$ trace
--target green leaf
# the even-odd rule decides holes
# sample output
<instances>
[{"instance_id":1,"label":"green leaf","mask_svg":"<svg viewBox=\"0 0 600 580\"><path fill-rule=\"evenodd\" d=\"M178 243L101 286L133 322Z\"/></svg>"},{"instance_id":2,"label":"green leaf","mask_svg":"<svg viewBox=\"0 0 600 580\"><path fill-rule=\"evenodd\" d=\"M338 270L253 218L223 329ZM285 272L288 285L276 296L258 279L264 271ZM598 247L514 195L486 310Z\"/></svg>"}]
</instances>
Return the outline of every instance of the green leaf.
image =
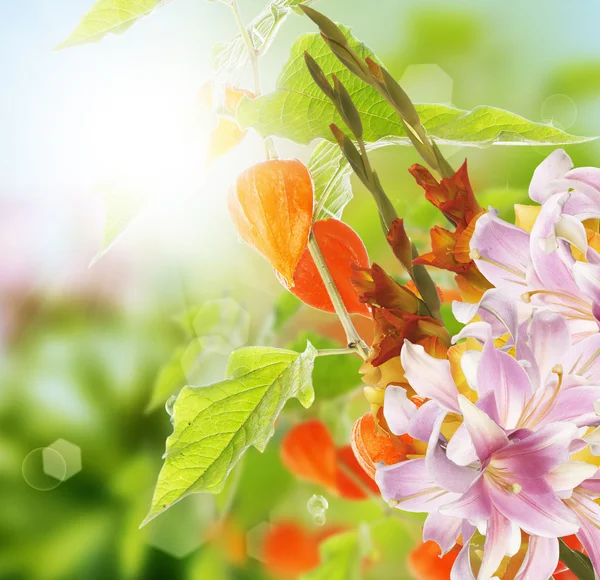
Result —
<instances>
[{"instance_id":1,"label":"green leaf","mask_svg":"<svg viewBox=\"0 0 600 580\"><path fill-rule=\"evenodd\" d=\"M313 179L315 196L315 220L319 220L331 218L341 219L343 210L353 196L350 178L352 170L342 153L337 143L331 143L323 140L314 150L308 162L308 168Z\"/></svg>"},{"instance_id":2,"label":"green leaf","mask_svg":"<svg viewBox=\"0 0 600 580\"><path fill-rule=\"evenodd\" d=\"M155 382L151 399L146 409L147 414L163 405L168 398L175 394L186 384L207 384L223 376L227 357L235 349L244 345L248 339L250 323L250 314L231 298L208 300L199 307L191 308L179 316L177 320L187 335L193 338L177 348L170 359L161 369Z\"/></svg>"},{"instance_id":3,"label":"green leaf","mask_svg":"<svg viewBox=\"0 0 600 580\"><path fill-rule=\"evenodd\" d=\"M328 539L322 544L321 551L321 563L318 568L309 573L302 576L302 580L357 580L361 578L360 569L360 555L357 532L352 531L342 534L336 535Z\"/></svg>"},{"instance_id":4,"label":"green leaf","mask_svg":"<svg viewBox=\"0 0 600 580\"><path fill-rule=\"evenodd\" d=\"M201 337L215 336L221 338L230 345L232 350L243 346L248 339L250 323L250 315L240 304L231 298L208 300L200 306L192 308L182 314L178 319L183 328L192 336Z\"/></svg>"},{"instance_id":5,"label":"green leaf","mask_svg":"<svg viewBox=\"0 0 600 580\"><path fill-rule=\"evenodd\" d=\"M303 353L265 347L248 347L235 351L230 357L227 370L228 379L212 385L198 388L186 387L181 391L174 406L174 433L167 439L164 465L159 475L150 511L142 525L147 523L175 503L192 493L201 492L218 493L223 487L226 477L250 445L262 452L274 432L274 423L287 400L295 396L307 408L313 403L314 395L311 378L316 351L310 342Z\"/></svg>"},{"instance_id":6,"label":"green leaf","mask_svg":"<svg viewBox=\"0 0 600 580\"><path fill-rule=\"evenodd\" d=\"M279 28L291 11L301 3L307 5L314 0L271 0L263 9L250 23L247 27L248 34L256 51L260 54L264 54L268 49ZM241 35L237 35L227 43L218 43L213 49L211 61L213 69L218 73L230 73L243 68L248 64L249 57L247 49Z\"/></svg>"},{"instance_id":7,"label":"green leaf","mask_svg":"<svg viewBox=\"0 0 600 580\"><path fill-rule=\"evenodd\" d=\"M60 49L98 41L108 34L117 34L123 32L132 26L138 19L149 14L156 8L166 3L167 0L97 0L90 10L86 13L73 33L63 42L55 48Z\"/></svg>"},{"instance_id":8,"label":"green leaf","mask_svg":"<svg viewBox=\"0 0 600 580\"><path fill-rule=\"evenodd\" d=\"M559 539L559 548L560 560L577 576L579 580L594 580L595 576L594 569L589 557L580 552L573 550L561 539Z\"/></svg>"},{"instance_id":9,"label":"green leaf","mask_svg":"<svg viewBox=\"0 0 600 580\"><path fill-rule=\"evenodd\" d=\"M362 362L360 358L354 355L344 354L340 355L331 355L318 357L315 361L313 373L313 385L317 399L321 400L334 398L355 390L358 386L362 385L359 372ZM295 350L301 349L307 341L317 349L335 349L344 346L337 342L310 332L301 334L288 348Z\"/></svg>"},{"instance_id":10,"label":"green leaf","mask_svg":"<svg viewBox=\"0 0 600 580\"><path fill-rule=\"evenodd\" d=\"M186 345L178 347L173 354L171 358L160 370L154 385L151 399L146 409L147 413L151 412L162 405L188 382L187 377L204 346L201 340L194 339Z\"/></svg>"},{"instance_id":11,"label":"green leaf","mask_svg":"<svg viewBox=\"0 0 600 580\"><path fill-rule=\"evenodd\" d=\"M397 115L378 93L355 76L333 55L319 34L308 34L300 37L293 45L290 58L279 77L275 91L252 100L243 98L237 113L238 121L243 128L254 127L263 137L274 136L286 138L301 144L308 144L316 138L334 140L329 128L330 123L343 124L334 107L312 80L304 61L304 51L308 51L327 75L336 74L351 96L359 111L364 125L364 139L371 143L379 142L404 145L411 144ZM440 144L464 145L481 147L493 144L516 145L549 145L578 143L591 140L591 138L573 136L553 126L533 122L498 108L483 106L468 111L441 104L416 104L416 109L427 132ZM372 51L350 34L349 29L342 27L352 47L361 58L370 57L377 60Z\"/></svg>"},{"instance_id":12,"label":"green leaf","mask_svg":"<svg viewBox=\"0 0 600 580\"><path fill-rule=\"evenodd\" d=\"M308 162L308 168L313 179L315 198L315 220L319 220L331 218L341 219L344 208L351 200L353 196L351 181L352 170L338 144L327 141L321 141L314 150ZM385 142L371 143L366 147L369 151L386 144Z\"/></svg>"},{"instance_id":13,"label":"green leaf","mask_svg":"<svg viewBox=\"0 0 600 580\"><path fill-rule=\"evenodd\" d=\"M110 250L121 237L141 211L146 201L147 195L134 187L129 188L117 187L111 184L105 184L95 188L95 193L100 194L105 210L105 221L103 231L103 236L101 248L91 261L90 266L94 264Z\"/></svg>"}]
</instances>

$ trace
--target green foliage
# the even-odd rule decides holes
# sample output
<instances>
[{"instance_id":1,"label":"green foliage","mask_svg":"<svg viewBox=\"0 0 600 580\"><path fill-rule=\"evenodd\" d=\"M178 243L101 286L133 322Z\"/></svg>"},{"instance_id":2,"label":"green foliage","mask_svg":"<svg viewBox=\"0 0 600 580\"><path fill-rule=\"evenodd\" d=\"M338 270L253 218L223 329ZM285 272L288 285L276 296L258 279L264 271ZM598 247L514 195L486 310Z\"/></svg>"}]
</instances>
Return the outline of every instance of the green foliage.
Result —
<instances>
[{"instance_id":1,"label":"green foliage","mask_svg":"<svg viewBox=\"0 0 600 580\"><path fill-rule=\"evenodd\" d=\"M361 384L359 370L362 363L359 357L346 354L341 355L325 356L318 357L315 361L313 375L313 385L317 399L322 400L338 397L354 390ZM335 349L344 346L334 341L311 332L307 332L299 336L288 348L299 351L307 341L318 349Z\"/></svg>"},{"instance_id":2,"label":"green foliage","mask_svg":"<svg viewBox=\"0 0 600 580\"><path fill-rule=\"evenodd\" d=\"M246 310L237 302L229 297L221 299L208 300L200 306L192 308L181 315L178 319L185 331L196 337L216 337L220 338L234 349L243 346L248 338L250 323L250 317Z\"/></svg>"},{"instance_id":3,"label":"green foliage","mask_svg":"<svg viewBox=\"0 0 600 580\"><path fill-rule=\"evenodd\" d=\"M314 150L308 162L308 168L313 179L315 194L315 220L332 218L340 219L344 208L353 197L350 179L352 171L347 161L340 151L339 144L322 141Z\"/></svg>"},{"instance_id":4,"label":"green foliage","mask_svg":"<svg viewBox=\"0 0 600 580\"><path fill-rule=\"evenodd\" d=\"M255 128L263 137L274 136L286 138L301 144L308 144L317 137L333 141L329 126L333 123L340 124L341 120L334 107L313 81L304 63L304 52L308 51L326 75L336 74L348 91L362 118L365 141L407 145L411 143L396 113L378 93L355 76L333 55L319 34L308 34L300 37L293 45L290 58L279 77L275 91L255 99L243 99L236 115L241 126ZM439 143L482 147L493 144L563 144L586 142L589 138L572 136L553 126L535 123L517 115L494 107L482 106L468 111L441 104L421 104L415 106L427 133ZM349 28L341 27L359 57L376 59L372 51L350 34Z\"/></svg>"},{"instance_id":5,"label":"green foliage","mask_svg":"<svg viewBox=\"0 0 600 580\"><path fill-rule=\"evenodd\" d=\"M271 0L246 28L253 45L258 54L263 54L267 51L279 28L292 10L299 4L309 4L313 0ZM213 48L212 59L213 69L218 73L231 73L242 68L248 64L249 59L248 50L240 33L228 42L218 44Z\"/></svg>"},{"instance_id":6,"label":"green foliage","mask_svg":"<svg viewBox=\"0 0 600 580\"><path fill-rule=\"evenodd\" d=\"M594 569L589 557L580 552L573 550L561 539L559 539L559 548L560 558L577 577L581 580L594 580L595 576Z\"/></svg>"},{"instance_id":7,"label":"green foliage","mask_svg":"<svg viewBox=\"0 0 600 580\"><path fill-rule=\"evenodd\" d=\"M189 309L177 319L187 336L186 341L176 349L167 363L161 368L154 385L151 399L145 411L151 412L163 405L168 398L176 393L187 383L206 384L222 376L225 363L222 356L227 356L235 349L244 345L248 338L250 323L250 316L236 301L230 298L208 300L200 306Z\"/></svg>"},{"instance_id":8,"label":"green foliage","mask_svg":"<svg viewBox=\"0 0 600 580\"><path fill-rule=\"evenodd\" d=\"M288 321L296 314L303 304L301 301L288 291L283 291L275 302L273 318L273 332L279 332Z\"/></svg>"},{"instance_id":9,"label":"green foliage","mask_svg":"<svg viewBox=\"0 0 600 580\"><path fill-rule=\"evenodd\" d=\"M138 19L149 14L156 8L164 4L166 0L97 0L90 10L86 13L73 33L63 42L56 47L60 49L98 41L108 34L117 34L123 32L132 26Z\"/></svg>"},{"instance_id":10,"label":"green foliage","mask_svg":"<svg viewBox=\"0 0 600 580\"><path fill-rule=\"evenodd\" d=\"M328 539L322 544L321 551L321 558L322 562L318 568L302 577L303 580L359 580L361 577L360 569L361 557L361 552L359 540L359 534L362 532L368 534L368 527L362 527L358 530L336 535Z\"/></svg>"},{"instance_id":11,"label":"green foliage","mask_svg":"<svg viewBox=\"0 0 600 580\"><path fill-rule=\"evenodd\" d=\"M226 477L249 446L254 446L262 452L274 431L274 423L287 400L295 396L306 408L315 400L311 377L316 351L310 342L303 353L264 347L248 347L236 351L230 356L226 380L213 385L199 388L187 387L181 391L174 406L174 432L167 440L164 464L159 476L150 511L143 523L147 523L175 503L191 493L198 492L218 493L223 487Z\"/></svg>"}]
</instances>

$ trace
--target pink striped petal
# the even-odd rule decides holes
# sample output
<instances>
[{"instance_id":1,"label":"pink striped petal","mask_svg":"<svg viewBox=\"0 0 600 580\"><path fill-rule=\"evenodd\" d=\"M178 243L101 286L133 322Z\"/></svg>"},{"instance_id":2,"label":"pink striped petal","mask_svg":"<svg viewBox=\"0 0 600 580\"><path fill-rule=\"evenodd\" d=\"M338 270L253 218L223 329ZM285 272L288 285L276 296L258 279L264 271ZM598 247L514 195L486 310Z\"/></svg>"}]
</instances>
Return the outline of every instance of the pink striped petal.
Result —
<instances>
[{"instance_id":1,"label":"pink striped petal","mask_svg":"<svg viewBox=\"0 0 600 580\"><path fill-rule=\"evenodd\" d=\"M559 547L557 538L546 538L533 535L535 536L530 536L527 554L520 568L515 580L548 580L552 575L558 564L559 558Z\"/></svg>"},{"instance_id":2,"label":"pink striped petal","mask_svg":"<svg viewBox=\"0 0 600 580\"><path fill-rule=\"evenodd\" d=\"M496 210L491 210L478 219L470 244L471 252L479 271L497 288L510 289L513 293L522 294L531 266L531 261L529 247L529 234L523 230L498 218Z\"/></svg>"},{"instance_id":3,"label":"pink striped petal","mask_svg":"<svg viewBox=\"0 0 600 580\"><path fill-rule=\"evenodd\" d=\"M477 386L480 397L493 393L495 397L499 421L505 429L512 429L516 427L525 405L532 394L532 388L527 373L516 359L494 347L494 342L490 340L484 346L477 377Z\"/></svg>"},{"instance_id":4,"label":"pink striped petal","mask_svg":"<svg viewBox=\"0 0 600 580\"><path fill-rule=\"evenodd\" d=\"M391 385L385 389L383 412L385 419L392 433L396 435L402 435L408 433L410 421L417 412L417 407L408 399L406 389L399 386Z\"/></svg>"},{"instance_id":5,"label":"pink striped petal","mask_svg":"<svg viewBox=\"0 0 600 580\"><path fill-rule=\"evenodd\" d=\"M563 317L548 311L538 311L533 315L529 330L529 342L540 373L540 377L543 384L551 373L553 368L564 354L571 346L571 337L568 326Z\"/></svg>"},{"instance_id":6,"label":"pink striped petal","mask_svg":"<svg viewBox=\"0 0 600 580\"><path fill-rule=\"evenodd\" d=\"M511 492L492 483L487 487L493 505L507 518L529 533L546 537L556 537L569 535L577 532L579 525L574 515L555 494L549 484L543 479L522 479L519 493Z\"/></svg>"},{"instance_id":7,"label":"pink striped petal","mask_svg":"<svg viewBox=\"0 0 600 580\"><path fill-rule=\"evenodd\" d=\"M450 493L435 483L429 474L426 466L425 459L419 458L388 466L378 466L375 475L375 479L380 489L382 497L386 501L392 500L398 502L397 507L405 511L424 513L435 511L443 505L454 500L459 494Z\"/></svg>"},{"instance_id":8,"label":"pink striped petal","mask_svg":"<svg viewBox=\"0 0 600 580\"><path fill-rule=\"evenodd\" d=\"M508 444L508 439L504 431L485 413L463 396L459 394L459 404L461 412L464 418L464 422L469 432L478 457L482 463L488 460L497 451Z\"/></svg>"},{"instance_id":9,"label":"pink striped petal","mask_svg":"<svg viewBox=\"0 0 600 580\"><path fill-rule=\"evenodd\" d=\"M426 519L423 530L423 541L426 542L431 540L438 544L443 555L454 547L461 532L462 524L462 519L445 516L436 511L429 514Z\"/></svg>"},{"instance_id":10,"label":"pink striped petal","mask_svg":"<svg viewBox=\"0 0 600 580\"><path fill-rule=\"evenodd\" d=\"M590 499L582 494L578 494L577 500L578 502L577 510L580 515L580 521L581 527L577 534L578 539L580 540L588 555L596 572L596 578L599 579L600 563L600 506Z\"/></svg>"},{"instance_id":11,"label":"pink striped petal","mask_svg":"<svg viewBox=\"0 0 600 580\"><path fill-rule=\"evenodd\" d=\"M598 468L591 464L580 461L567 461L554 469L549 473L546 479L556 492L571 491L580 485L585 481L593 477Z\"/></svg>"},{"instance_id":12,"label":"pink striped petal","mask_svg":"<svg viewBox=\"0 0 600 580\"><path fill-rule=\"evenodd\" d=\"M479 477L465 493L453 501L448 503L440 508L440 512L445 515L465 519L477 523L485 522L491 517L493 506L484 481L483 477Z\"/></svg>"},{"instance_id":13,"label":"pink striped petal","mask_svg":"<svg viewBox=\"0 0 600 580\"><path fill-rule=\"evenodd\" d=\"M450 580L477 580L473 572L470 560L470 542L465 542L463 547L456 560L451 571Z\"/></svg>"},{"instance_id":14,"label":"pink striped petal","mask_svg":"<svg viewBox=\"0 0 600 580\"><path fill-rule=\"evenodd\" d=\"M540 203L544 203L555 192L550 183L554 180L563 178L567 172L573 168L573 163L571 159L563 149L557 149L550 154L535 170L529 187L529 195L531 199Z\"/></svg>"},{"instance_id":15,"label":"pink striped petal","mask_svg":"<svg viewBox=\"0 0 600 580\"><path fill-rule=\"evenodd\" d=\"M441 446L440 436L440 432L445 415L438 418L428 443L428 447L426 457L426 466L431 478L442 487L449 491L457 493L463 493L467 491L479 474L478 470L474 468L457 465L448 458Z\"/></svg>"},{"instance_id":16,"label":"pink striped petal","mask_svg":"<svg viewBox=\"0 0 600 580\"><path fill-rule=\"evenodd\" d=\"M478 575L478 580L490 580L494 575L505 555L509 552L512 530L511 522L496 510L493 510L487 526L486 537L484 548L484 552L480 569Z\"/></svg>"},{"instance_id":17,"label":"pink striped petal","mask_svg":"<svg viewBox=\"0 0 600 580\"><path fill-rule=\"evenodd\" d=\"M458 412L457 396L458 392L450 371L449 361L434 358L426 353L422 345L413 344L406 339L401 352L401 361L408 381L418 395L435 400L443 407L449 411Z\"/></svg>"},{"instance_id":18,"label":"pink striped petal","mask_svg":"<svg viewBox=\"0 0 600 580\"><path fill-rule=\"evenodd\" d=\"M549 472L568 460L570 452L570 444L577 434L577 428L573 423L563 422L558 422L543 426L540 430L517 442L512 442L494 454L491 465L508 473L514 474L514 478L519 482L525 479L535 479L546 476Z\"/></svg>"}]
</instances>

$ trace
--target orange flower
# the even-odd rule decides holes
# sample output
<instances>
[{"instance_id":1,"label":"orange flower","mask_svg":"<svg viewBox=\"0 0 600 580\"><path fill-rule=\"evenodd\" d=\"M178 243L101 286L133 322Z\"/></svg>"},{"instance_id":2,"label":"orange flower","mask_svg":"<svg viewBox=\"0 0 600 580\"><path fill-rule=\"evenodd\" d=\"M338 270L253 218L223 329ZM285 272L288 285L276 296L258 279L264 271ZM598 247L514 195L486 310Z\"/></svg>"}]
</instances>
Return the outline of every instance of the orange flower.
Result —
<instances>
[{"instance_id":1,"label":"orange flower","mask_svg":"<svg viewBox=\"0 0 600 580\"><path fill-rule=\"evenodd\" d=\"M361 239L351 227L337 219L328 219L315 222L313 226L313 232L327 266L348 312L370 316L369 308L359 298L351 282L353 266L369 267L369 258L365 247ZM308 249L305 249L295 270L291 287L280 277L281 281L294 295L307 304L315 308L329 312L335 312L334 308L324 284Z\"/></svg>"},{"instance_id":2,"label":"orange flower","mask_svg":"<svg viewBox=\"0 0 600 580\"><path fill-rule=\"evenodd\" d=\"M484 212L475 199L468 175L466 161L451 178L443 178L439 184L427 169L417 164L413 165L409 170L418 183L425 191L426 198L441 211L455 226L454 232L436 225L431 231L432 251L419 257L412 263L432 266L456 273L455 279L465 298L470 300L477 299L490 285L482 275L469 255L469 245L477 220Z\"/></svg>"},{"instance_id":3,"label":"orange flower","mask_svg":"<svg viewBox=\"0 0 600 580\"><path fill-rule=\"evenodd\" d=\"M271 574L289 577L296 577L315 568L320 563L319 548L319 539L294 522L280 522L270 527L264 538L263 547L263 554L264 565Z\"/></svg>"},{"instance_id":4,"label":"orange flower","mask_svg":"<svg viewBox=\"0 0 600 580\"><path fill-rule=\"evenodd\" d=\"M367 500L369 492L379 494L378 488L371 478L366 474L354 455L350 446L345 446L337 448L325 424L315 418L299 424L289 431L282 442L281 455L284 465L296 476L318 484L345 499L354 500Z\"/></svg>"},{"instance_id":5,"label":"orange flower","mask_svg":"<svg viewBox=\"0 0 600 580\"><path fill-rule=\"evenodd\" d=\"M409 569L412 574L420 580L449 580L452 567L460 551L461 546L456 546L440 559L440 547L434 541L428 541L420 545L411 551L408 560Z\"/></svg>"},{"instance_id":6,"label":"orange flower","mask_svg":"<svg viewBox=\"0 0 600 580\"><path fill-rule=\"evenodd\" d=\"M313 187L309 170L298 160L270 160L255 165L242 173L237 180L236 187L231 191L229 199L229 209L232 220L240 236L265 257L292 287L294 271L306 247L311 226L313 206Z\"/></svg>"},{"instance_id":7,"label":"orange flower","mask_svg":"<svg viewBox=\"0 0 600 580\"><path fill-rule=\"evenodd\" d=\"M355 275L352 281L362 301L371 305L373 318L375 325L375 338L368 361L371 365L376 367L393 358L398 357L405 339L415 343L427 342L434 351L444 350L449 346L450 338L443 324L429 316L422 314L423 305L417 296L406 286L401 285L388 275L376 263L370 268L355 268Z\"/></svg>"}]
</instances>

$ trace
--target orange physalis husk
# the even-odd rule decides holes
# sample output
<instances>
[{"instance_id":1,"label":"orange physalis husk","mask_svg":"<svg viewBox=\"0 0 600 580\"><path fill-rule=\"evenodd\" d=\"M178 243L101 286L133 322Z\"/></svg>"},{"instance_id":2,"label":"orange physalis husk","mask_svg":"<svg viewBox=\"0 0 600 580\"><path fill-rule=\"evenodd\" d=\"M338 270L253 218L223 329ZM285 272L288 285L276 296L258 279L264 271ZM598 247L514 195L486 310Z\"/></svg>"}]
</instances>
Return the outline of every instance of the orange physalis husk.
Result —
<instances>
[{"instance_id":1,"label":"orange physalis husk","mask_svg":"<svg viewBox=\"0 0 600 580\"><path fill-rule=\"evenodd\" d=\"M444 214L455 226L454 232L436 225L431 231L432 251L422 255L413 262L413 264L427 265L454 272L456 281L465 299L477 301L490 285L480 272L469 255L469 244L478 218L485 212L476 201L468 176L466 161L452 177L443 179L438 183L428 170L421 165L415 164L409 170L418 183L426 191L426 198Z\"/></svg>"},{"instance_id":2,"label":"orange physalis husk","mask_svg":"<svg viewBox=\"0 0 600 580\"><path fill-rule=\"evenodd\" d=\"M198 101L206 116L209 114L217 117L216 125L212 128L207 159L207 163L210 164L227 153L241 142L248 131L240 129L234 118L240 102L244 96L251 98L255 96L251 91L233 87L229 85L219 87L212 82L207 82L201 87L198 97Z\"/></svg>"},{"instance_id":3,"label":"orange physalis husk","mask_svg":"<svg viewBox=\"0 0 600 580\"><path fill-rule=\"evenodd\" d=\"M352 228L343 222L332 218L315 222L313 226L314 235L325 261L348 312L370 316L369 308L360 300L351 282L353 271L353 266L364 267L369 267L369 258L365 247L361 239ZM307 304L315 308L329 312L335 312L334 308L308 248L302 255L294 273L292 288L284 283L293 294Z\"/></svg>"},{"instance_id":4,"label":"orange physalis husk","mask_svg":"<svg viewBox=\"0 0 600 580\"><path fill-rule=\"evenodd\" d=\"M272 574L277 576L296 577L315 568L320 563L319 546L319 539L294 522L280 522L270 527L265 536L263 543L263 557L265 568Z\"/></svg>"},{"instance_id":5,"label":"orange physalis husk","mask_svg":"<svg viewBox=\"0 0 600 580\"><path fill-rule=\"evenodd\" d=\"M337 454L338 463L337 478L337 489L340 496L346 499L353 500L363 500L368 498L368 492L380 496L380 491L374 480L366 473L361 465L358 461L350 445L346 445L338 449Z\"/></svg>"},{"instance_id":6,"label":"orange physalis husk","mask_svg":"<svg viewBox=\"0 0 600 580\"><path fill-rule=\"evenodd\" d=\"M408 562L409 568L414 577L420 580L450 580L450 573L456 559L462 547L457 545L440 559L440 547L434 541L428 541L413 549L409 555Z\"/></svg>"},{"instance_id":7,"label":"orange physalis husk","mask_svg":"<svg viewBox=\"0 0 600 580\"><path fill-rule=\"evenodd\" d=\"M367 490L378 494L378 488L362 469L348 445L337 449L333 440L325 424L315 418L299 424L290 430L283 440L281 448L281 457L285 466L296 476L318 484L345 499L354 500L362 500L368 497Z\"/></svg>"},{"instance_id":8,"label":"orange physalis husk","mask_svg":"<svg viewBox=\"0 0 600 580\"><path fill-rule=\"evenodd\" d=\"M281 457L285 466L298 477L320 484L329 489L335 489L337 484L337 464L335 444L327 428L322 422L315 419L306 421L292 428L285 437L281 446Z\"/></svg>"},{"instance_id":9,"label":"orange physalis husk","mask_svg":"<svg viewBox=\"0 0 600 580\"><path fill-rule=\"evenodd\" d=\"M271 160L254 165L240 175L229 197L229 209L232 220L241 238L263 255L283 278L292 286L294 272L307 245L312 220L313 202L313 185L309 171L301 161L295 160Z\"/></svg>"},{"instance_id":10,"label":"orange physalis husk","mask_svg":"<svg viewBox=\"0 0 600 580\"><path fill-rule=\"evenodd\" d=\"M381 462L387 465L391 465L406 460L408 454L414 453L412 439L407 434L400 437L392 437L383 429L378 426L372 413L366 413L354 423L351 439L352 448L357 461L366 473L374 480L376 469L375 464ZM383 420L382 415L379 421Z\"/></svg>"}]
</instances>

